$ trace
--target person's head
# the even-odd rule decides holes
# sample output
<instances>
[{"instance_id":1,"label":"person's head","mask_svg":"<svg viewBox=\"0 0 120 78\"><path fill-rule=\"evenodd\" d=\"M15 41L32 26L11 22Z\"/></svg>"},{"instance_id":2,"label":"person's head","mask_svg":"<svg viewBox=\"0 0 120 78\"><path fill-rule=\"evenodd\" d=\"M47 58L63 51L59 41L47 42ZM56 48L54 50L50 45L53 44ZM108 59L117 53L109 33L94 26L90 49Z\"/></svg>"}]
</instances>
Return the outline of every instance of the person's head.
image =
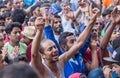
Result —
<instances>
[{"instance_id":1,"label":"person's head","mask_svg":"<svg viewBox=\"0 0 120 78\"><path fill-rule=\"evenodd\" d=\"M4 38L6 34L5 29L5 18L2 16L0 16L0 34L1 32L4 36Z\"/></svg>"},{"instance_id":2,"label":"person's head","mask_svg":"<svg viewBox=\"0 0 120 78\"><path fill-rule=\"evenodd\" d=\"M56 33L54 34L60 35L60 34L62 31L62 27L61 20L60 16L56 15L54 15L54 22L52 27L54 32Z\"/></svg>"},{"instance_id":3,"label":"person's head","mask_svg":"<svg viewBox=\"0 0 120 78\"><path fill-rule=\"evenodd\" d=\"M88 78L105 78L103 72L102 68L96 68L92 70L88 73Z\"/></svg>"},{"instance_id":4,"label":"person's head","mask_svg":"<svg viewBox=\"0 0 120 78\"><path fill-rule=\"evenodd\" d=\"M4 37L2 33L0 33L0 49L1 51L4 45Z\"/></svg>"},{"instance_id":5,"label":"person's head","mask_svg":"<svg viewBox=\"0 0 120 78\"><path fill-rule=\"evenodd\" d=\"M21 55L19 56L15 58L14 57L13 63L18 63L23 64L28 62L27 57L25 55Z\"/></svg>"},{"instance_id":6,"label":"person's head","mask_svg":"<svg viewBox=\"0 0 120 78\"><path fill-rule=\"evenodd\" d=\"M5 0L4 3L4 5L7 7L7 11L11 11L12 7L12 0Z\"/></svg>"},{"instance_id":7,"label":"person's head","mask_svg":"<svg viewBox=\"0 0 120 78\"><path fill-rule=\"evenodd\" d=\"M35 28L34 26L28 26L23 29L25 30L21 32L24 36L22 40L22 42L27 44L28 45L31 43L35 36L35 31L36 33Z\"/></svg>"},{"instance_id":8,"label":"person's head","mask_svg":"<svg viewBox=\"0 0 120 78\"><path fill-rule=\"evenodd\" d=\"M20 4L20 8L22 9L24 5L24 0L19 0Z\"/></svg>"},{"instance_id":9,"label":"person's head","mask_svg":"<svg viewBox=\"0 0 120 78\"><path fill-rule=\"evenodd\" d=\"M20 1L18 0L13 0L13 8L15 9L20 8Z\"/></svg>"},{"instance_id":10,"label":"person's head","mask_svg":"<svg viewBox=\"0 0 120 78\"><path fill-rule=\"evenodd\" d=\"M36 72L32 67L27 64L22 64L14 63L16 64L12 64L8 66L1 70L3 71L0 73L3 73L2 77L0 76L2 78L39 78Z\"/></svg>"},{"instance_id":11,"label":"person's head","mask_svg":"<svg viewBox=\"0 0 120 78\"><path fill-rule=\"evenodd\" d=\"M98 37L98 30L96 26L95 25L92 29L92 37L98 38L96 37Z\"/></svg>"},{"instance_id":12,"label":"person's head","mask_svg":"<svg viewBox=\"0 0 120 78\"><path fill-rule=\"evenodd\" d=\"M2 15L5 19L5 26L6 26L12 22L11 13L12 12L7 12Z\"/></svg>"},{"instance_id":13,"label":"person's head","mask_svg":"<svg viewBox=\"0 0 120 78\"><path fill-rule=\"evenodd\" d=\"M22 9L15 9L12 14L11 17L12 15L12 21L15 22L20 22L22 25L26 16L26 14L24 10Z\"/></svg>"},{"instance_id":14,"label":"person's head","mask_svg":"<svg viewBox=\"0 0 120 78\"><path fill-rule=\"evenodd\" d=\"M113 4L116 5L120 5L120 0L113 0Z\"/></svg>"},{"instance_id":15,"label":"person's head","mask_svg":"<svg viewBox=\"0 0 120 78\"><path fill-rule=\"evenodd\" d=\"M87 76L85 74L81 73L76 73L72 74L68 77L71 78L87 78Z\"/></svg>"},{"instance_id":16,"label":"person's head","mask_svg":"<svg viewBox=\"0 0 120 78\"><path fill-rule=\"evenodd\" d=\"M32 6L30 11L32 16L36 17L41 16L40 7L39 5L36 5Z\"/></svg>"},{"instance_id":17,"label":"person's head","mask_svg":"<svg viewBox=\"0 0 120 78\"><path fill-rule=\"evenodd\" d=\"M115 28L112 33L110 40L110 42L114 41L115 39L120 37L120 29L119 28Z\"/></svg>"},{"instance_id":18,"label":"person's head","mask_svg":"<svg viewBox=\"0 0 120 78\"><path fill-rule=\"evenodd\" d=\"M35 26L35 23L36 17L30 17L27 23L28 26Z\"/></svg>"},{"instance_id":19,"label":"person's head","mask_svg":"<svg viewBox=\"0 0 120 78\"><path fill-rule=\"evenodd\" d=\"M59 43L64 52L68 51L73 45L76 39L73 33L69 32L65 32L61 33L61 34L59 38Z\"/></svg>"},{"instance_id":20,"label":"person's head","mask_svg":"<svg viewBox=\"0 0 120 78\"><path fill-rule=\"evenodd\" d=\"M7 8L7 7L1 4L0 5L0 15L1 15L6 12Z\"/></svg>"},{"instance_id":21,"label":"person's head","mask_svg":"<svg viewBox=\"0 0 120 78\"><path fill-rule=\"evenodd\" d=\"M57 62L59 60L58 56L59 58L58 51L58 50L54 42L48 39L44 39L41 41L40 48L40 52L42 56L43 59L48 62L51 63Z\"/></svg>"},{"instance_id":22,"label":"person's head","mask_svg":"<svg viewBox=\"0 0 120 78\"><path fill-rule=\"evenodd\" d=\"M10 40L10 42L15 43L19 43L20 39L21 32L22 28L21 24L18 22L13 22L7 26L5 30L8 35L8 36Z\"/></svg>"},{"instance_id":23,"label":"person's head","mask_svg":"<svg viewBox=\"0 0 120 78\"><path fill-rule=\"evenodd\" d=\"M103 23L102 18L98 17L96 20L95 25L98 29L98 32L99 34L104 27L104 21Z\"/></svg>"},{"instance_id":24,"label":"person's head","mask_svg":"<svg viewBox=\"0 0 120 78\"><path fill-rule=\"evenodd\" d=\"M120 47L120 37L116 38L114 41L113 39L112 46L114 50Z\"/></svg>"}]
</instances>

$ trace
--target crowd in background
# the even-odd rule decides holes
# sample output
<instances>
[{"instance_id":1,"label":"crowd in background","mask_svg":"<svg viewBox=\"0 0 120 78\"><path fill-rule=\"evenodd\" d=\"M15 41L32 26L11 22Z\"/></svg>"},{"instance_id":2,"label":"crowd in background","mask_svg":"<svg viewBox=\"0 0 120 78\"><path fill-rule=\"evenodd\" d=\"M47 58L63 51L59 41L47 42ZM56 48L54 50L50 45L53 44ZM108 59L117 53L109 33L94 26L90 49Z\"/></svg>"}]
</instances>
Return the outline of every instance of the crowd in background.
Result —
<instances>
[{"instance_id":1,"label":"crowd in background","mask_svg":"<svg viewBox=\"0 0 120 78\"><path fill-rule=\"evenodd\" d=\"M120 0L0 0L0 78L120 78Z\"/></svg>"}]
</instances>

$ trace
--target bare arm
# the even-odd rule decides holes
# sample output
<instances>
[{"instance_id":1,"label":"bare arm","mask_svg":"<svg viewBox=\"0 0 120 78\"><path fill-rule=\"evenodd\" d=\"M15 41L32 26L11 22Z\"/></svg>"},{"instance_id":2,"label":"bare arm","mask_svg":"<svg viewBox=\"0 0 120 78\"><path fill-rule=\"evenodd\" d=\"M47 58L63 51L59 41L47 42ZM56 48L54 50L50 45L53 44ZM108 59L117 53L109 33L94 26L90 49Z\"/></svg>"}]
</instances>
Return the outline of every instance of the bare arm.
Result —
<instances>
[{"instance_id":1,"label":"bare arm","mask_svg":"<svg viewBox=\"0 0 120 78\"><path fill-rule=\"evenodd\" d=\"M99 12L98 8L97 10L94 10L94 15L90 21L89 21L88 25L85 30L81 33L77 40L74 44L69 50L69 51L65 53L60 56L60 62L61 60L63 64L60 64L64 66L64 65L71 57L75 55L85 42L87 38L88 37L91 30L95 21L97 16Z\"/></svg>"},{"instance_id":2,"label":"bare arm","mask_svg":"<svg viewBox=\"0 0 120 78\"><path fill-rule=\"evenodd\" d=\"M39 50L41 38L43 30L44 25L43 25L41 20L43 19L40 17L38 17L35 22L36 30L37 31L36 34L35 38L33 39L31 51L31 55L32 59L31 57L31 63L33 67L35 67L39 74L43 74L45 69L44 70L44 65L42 63L42 59L39 53ZM40 21L41 21L41 22L40 23Z\"/></svg>"},{"instance_id":3,"label":"bare arm","mask_svg":"<svg viewBox=\"0 0 120 78\"><path fill-rule=\"evenodd\" d=\"M112 20L111 24L107 30L106 33L104 36L101 42L101 55L103 59L103 57L108 56L108 52L105 52L105 51L107 51L106 47L107 48L108 43L112 33L113 32L113 30L115 28L116 24L118 24L120 22L120 15L118 14L118 11L117 8L114 9L111 15L111 20ZM104 52L104 53L103 53Z\"/></svg>"},{"instance_id":4,"label":"bare arm","mask_svg":"<svg viewBox=\"0 0 120 78\"><path fill-rule=\"evenodd\" d=\"M90 65L90 63L86 63L86 67L88 71L89 71L98 67L99 67L99 63L97 53L97 41L93 40L92 39L90 46L92 57L92 61Z\"/></svg>"}]
</instances>

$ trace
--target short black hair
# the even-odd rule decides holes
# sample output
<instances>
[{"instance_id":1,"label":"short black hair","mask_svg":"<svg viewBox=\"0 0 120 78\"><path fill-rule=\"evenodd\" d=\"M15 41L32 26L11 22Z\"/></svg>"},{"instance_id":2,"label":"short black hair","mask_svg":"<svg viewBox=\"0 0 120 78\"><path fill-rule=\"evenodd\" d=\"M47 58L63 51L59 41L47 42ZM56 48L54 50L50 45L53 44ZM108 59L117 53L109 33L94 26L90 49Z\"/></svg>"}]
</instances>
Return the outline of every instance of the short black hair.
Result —
<instances>
[{"instance_id":1,"label":"short black hair","mask_svg":"<svg viewBox=\"0 0 120 78\"><path fill-rule=\"evenodd\" d=\"M30 64L24 64L14 63L16 64L12 64L8 66L3 69L2 69L1 73L3 73L2 77L0 78L39 78L35 70L30 66L28 65Z\"/></svg>"},{"instance_id":2,"label":"short black hair","mask_svg":"<svg viewBox=\"0 0 120 78\"><path fill-rule=\"evenodd\" d=\"M60 18L61 20L61 17L59 15L55 14L54 17L56 18Z\"/></svg>"},{"instance_id":3,"label":"short black hair","mask_svg":"<svg viewBox=\"0 0 120 78\"><path fill-rule=\"evenodd\" d=\"M69 32L64 32L60 34L59 38L59 42L60 46L65 45L67 44L67 40L66 37L73 35L75 35L73 33Z\"/></svg>"},{"instance_id":4,"label":"short black hair","mask_svg":"<svg viewBox=\"0 0 120 78\"><path fill-rule=\"evenodd\" d=\"M26 55L21 55L19 56L15 58L14 57L13 63L20 62L21 61L28 62Z\"/></svg>"},{"instance_id":5,"label":"short black hair","mask_svg":"<svg viewBox=\"0 0 120 78\"><path fill-rule=\"evenodd\" d=\"M16 27L20 28L22 31L22 25L18 22L13 22L9 24L5 29L6 33L9 34L10 34L13 28Z\"/></svg>"},{"instance_id":6,"label":"short black hair","mask_svg":"<svg viewBox=\"0 0 120 78\"><path fill-rule=\"evenodd\" d=\"M2 15L0 15L0 20L4 20L5 22L5 17Z\"/></svg>"},{"instance_id":7,"label":"short black hair","mask_svg":"<svg viewBox=\"0 0 120 78\"><path fill-rule=\"evenodd\" d=\"M39 2L41 1L37 2L34 6L31 7L30 11L31 15L33 15L33 11L38 7L42 7L40 6L44 3L43 2Z\"/></svg>"},{"instance_id":8,"label":"short black hair","mask_svg":"<svg viewBox=\"0 0 120 78\"><path fill-rule=\"evenodd\" d=\"M26 16L26 12L22 9L15 9L12 13L11 17L12 15L12 21L15 22L20 22L22 25Z\"/></svg>"},{"instance_id":9,"label":"short black hair","mask_svg":"<svg viewBox=\"0 0 120 78\"><path fill-rule=\"evenodd\" d=\"M4 3L5 4L9 3L8 2L12 3L14 1L12 0L5 0Z\"/></svg>"},{"instance_id":10,"label":"short black hair","mask_svg":"<svg viewBox=\"0 0 120 78\"><path fill-rule=\"evenodd\" d=\"M2 15L6 20L7 17L11 17L11 12L8 11L2 14Z\"/></svg>"}]
</instances>

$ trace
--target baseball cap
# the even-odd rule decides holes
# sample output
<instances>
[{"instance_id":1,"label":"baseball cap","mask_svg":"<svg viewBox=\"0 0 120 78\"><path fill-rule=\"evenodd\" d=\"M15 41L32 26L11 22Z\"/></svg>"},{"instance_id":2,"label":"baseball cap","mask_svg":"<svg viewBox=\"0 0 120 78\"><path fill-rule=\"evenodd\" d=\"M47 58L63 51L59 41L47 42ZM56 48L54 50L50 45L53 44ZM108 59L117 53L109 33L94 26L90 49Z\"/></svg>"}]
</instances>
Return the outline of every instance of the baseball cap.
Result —
<instances>
[{"instance_id":1,"label":"baseball cap","mask_svg":"<svg viewBox=\"0 0 120 78\"><path fill-rule=\"evenodd\" d=\"M81 73L75 73L71 75L70 74L69 78L87 78L85 74Z\"/></svg>"},{"instance_id":2,"label":"baseball cap","mask_svg":"<svg viewBox=\"0 0 120 78\"><path fill-rule=\"evenodd\" d=\"M103 60L111 62L120 62L120 47L115 50L114 51L112 55L112 57L104 57Z\"/></svg>"}]
</instances>

